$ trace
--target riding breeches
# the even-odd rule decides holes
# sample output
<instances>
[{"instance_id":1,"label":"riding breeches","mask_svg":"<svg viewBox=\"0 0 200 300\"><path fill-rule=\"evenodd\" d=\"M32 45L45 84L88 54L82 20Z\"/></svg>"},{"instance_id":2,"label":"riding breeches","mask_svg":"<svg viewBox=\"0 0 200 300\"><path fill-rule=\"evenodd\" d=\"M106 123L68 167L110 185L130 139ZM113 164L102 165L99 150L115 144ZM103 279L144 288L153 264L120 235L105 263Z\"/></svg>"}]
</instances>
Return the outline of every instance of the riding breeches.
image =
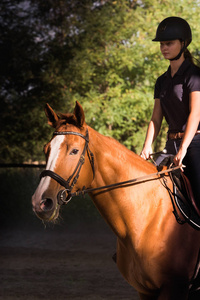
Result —
<instances>
[{"instance_id":1,"label":"riding breeches","mask_svg":"<svg viewBox=\"0 0 200 300\"><path fill-rule=\"evenodd\" d=\"M191 184L194 196L197 204L200 210L200 135L196 135L193 139L187 150L186 156L183 160L183 165L187 166L184 169L184 173L188 178ZM164 159L169 156L173 156L177 153L181 143L181 139L172 140L174 139L167 141L165 146L166 154L161 154L155 161L158 166L163 160Z\"/></svg>"}]
</instances>

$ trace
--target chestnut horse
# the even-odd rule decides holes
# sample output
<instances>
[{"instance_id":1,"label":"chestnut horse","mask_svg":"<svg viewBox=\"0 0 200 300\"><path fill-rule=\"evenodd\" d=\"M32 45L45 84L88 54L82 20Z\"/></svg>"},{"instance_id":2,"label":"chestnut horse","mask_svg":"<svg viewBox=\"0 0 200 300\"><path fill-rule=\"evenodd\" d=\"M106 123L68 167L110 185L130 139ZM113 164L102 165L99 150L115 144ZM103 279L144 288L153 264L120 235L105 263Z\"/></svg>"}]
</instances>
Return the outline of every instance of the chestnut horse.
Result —
<instances>
[{"instance_id":1,"label":"chestnut horse","mask_svg":"<svg viewBox=\"0 0 200 300\"><path fill-rule=\"evenodd\" d=\"M63 202L67 203L72 195L83 189L89 189L89 194L98 210L117 236L117 254L116 263L122 275L138 292L141 300L175 300L198 299L194 292L192 298L190 291L191 282L198 267L200 244L200 232L194 229L188 224L180 225L176 220L173 211L172 203L168 192L159 176L155 176L150 180L124 186L112 187L113 184L156 173L157 169L153 164L144 160L112 138L101 135L86 124L83 109L77 101L73 114L56 114L47 103L45 110L48 122L55 130L53 137L44 148L47 161L46 170L42 172L40 182L32 198L33 210L40 219L47 221L53 221L58 217L60 206ZM164 176L165 179L171 190L172 186L169 176ZM99 186L111 186L105 190L98 190Z\"/></svg>"}]
</instances>

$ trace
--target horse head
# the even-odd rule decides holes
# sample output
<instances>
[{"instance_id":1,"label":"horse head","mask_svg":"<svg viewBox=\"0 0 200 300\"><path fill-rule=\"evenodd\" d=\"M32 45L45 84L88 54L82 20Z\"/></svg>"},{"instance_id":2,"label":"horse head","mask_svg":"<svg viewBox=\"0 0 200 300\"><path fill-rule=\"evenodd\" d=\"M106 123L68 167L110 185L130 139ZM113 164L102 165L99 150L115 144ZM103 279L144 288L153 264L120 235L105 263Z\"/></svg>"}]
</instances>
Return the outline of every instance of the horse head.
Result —
<instances>
[{"instance_id":1,"label":"horse head","mask_svg":"<svg viewBox=\"0 0 200 300\"><path fill-rule=\"evenodd\" d=\"M88 128L85 122L84 112L80 104L77 101L73 114L56 114L49 104L46 104L45 108L45 112L48 120L48 124L55 129L52 139L44 146L44 151L46 158L46 169L41 174L41 180L32 198L33 210L40 219L47 221L54 221L59 215L60 205L68 203L71 199L72 192L77 191L89 186L93 179L94 175L93 155L89 148L89 135Z\"/></svg>"}]
</instances>

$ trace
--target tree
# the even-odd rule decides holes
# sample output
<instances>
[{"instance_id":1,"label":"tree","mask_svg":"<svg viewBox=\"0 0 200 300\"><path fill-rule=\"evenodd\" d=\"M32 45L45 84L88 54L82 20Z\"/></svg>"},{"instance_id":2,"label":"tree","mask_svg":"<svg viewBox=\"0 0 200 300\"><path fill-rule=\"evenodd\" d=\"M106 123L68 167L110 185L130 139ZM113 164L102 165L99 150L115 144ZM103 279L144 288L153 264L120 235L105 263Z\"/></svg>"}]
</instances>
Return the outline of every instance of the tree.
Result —
<instances>
[{"instance_id":1,"label":"tree","mask_svg":"<svg viewBox=\"0 0 200 300\"><path fill-rule=\"evenodd\" d=\"M33 29L33 25L30 18L30 13L21 6L22 1L17 2L8 0L2 0L1 6L0 31L1 36L0 47L1 68L0 75L0 105L1 117L0 122L1 130L0 135L1 161L13 162L22 161L28 157L28 155L33 155L35 143L34 140L35 136L33 133L34 130L39 132L40 128L36 129L39 125L38 114L36 114L37 119L36 123L37 127L33 128L32 122L35 108L39 102L36 97L39 93L41 82L39 78L43 64L42 59L42 47L36 43L35 39L38 37Z\"/></svg>"},{"instance_id":2,"label":"tree","mask_svg":"<svg viewBox=\"0 0 200 300\"><path fill-rule=\"evenodd\" d=\"M168 63L161 57L158 44L151 41L154 37L158 23L167 16L174 15L180 16L188 20L192 28L194 41L189 48L198 59L199 54L198 45L198 38L200 31L198 19L200 8L199 1L190 1L182 0L177 3L173 3L168 0L137 1L119 0L96 1L86 0L82 1L58 0L31 0L25 4L29 7L22 6L22 1L3 0L4 13L0 23L3 53L6 53L2 70L0 96L2 100L0 106L2 118L1 146L1 156L3 160L10 160L35 159L40 157L42 143L49 138L50 131L46 125L43 110L44 103L49 102L56 110L64 112L73 109L75 100L79 101L85 110L87 123L100 132L114 137L131 149L140 153L153 106L153 90L156 78L166 70ZM164 124L160 137L155 144L155 151L162 147L166 129Z\"/></svg>"}]
</instances>

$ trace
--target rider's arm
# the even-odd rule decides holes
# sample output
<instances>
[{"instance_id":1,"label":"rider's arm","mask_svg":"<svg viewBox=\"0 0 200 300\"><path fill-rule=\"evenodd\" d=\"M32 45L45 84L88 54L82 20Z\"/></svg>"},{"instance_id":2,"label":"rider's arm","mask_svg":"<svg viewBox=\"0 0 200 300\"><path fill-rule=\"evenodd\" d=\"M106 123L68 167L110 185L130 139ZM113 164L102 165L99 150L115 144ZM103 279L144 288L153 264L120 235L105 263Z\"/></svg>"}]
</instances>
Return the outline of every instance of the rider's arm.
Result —
<instances>
[{"instance_id":1,"label":"rider's arm","mask_svg":"<svg viewBox=\"0 0 200 300\"><path fill-rule=\"evenodd\" d=\"M154 107L151 119L148 127L146 136L142 152L141 152L140 156L145 159L148 159L150 154L152 153L152 149L151 146L153 142L156 138L160 130L160 129L162 122L163 116L162 109L160 103L160 99L155 99Z\"/></svg>"},{"instance_id":2,"label":"rider's arm","mask_svg":"<svg viewBox=\"0 0 200 300\"><path fill-rule=\"evenodd\" d=\"M199 91L195 91L195 92L190 93L190 101L189 105L190 111L188 118L184 136L178 152L174 158L174 161L175 165L181 165L182 161L186 154L188 146L189 146L197 130L200 120L200 93Z\"/></svg>"}]
</instances>

